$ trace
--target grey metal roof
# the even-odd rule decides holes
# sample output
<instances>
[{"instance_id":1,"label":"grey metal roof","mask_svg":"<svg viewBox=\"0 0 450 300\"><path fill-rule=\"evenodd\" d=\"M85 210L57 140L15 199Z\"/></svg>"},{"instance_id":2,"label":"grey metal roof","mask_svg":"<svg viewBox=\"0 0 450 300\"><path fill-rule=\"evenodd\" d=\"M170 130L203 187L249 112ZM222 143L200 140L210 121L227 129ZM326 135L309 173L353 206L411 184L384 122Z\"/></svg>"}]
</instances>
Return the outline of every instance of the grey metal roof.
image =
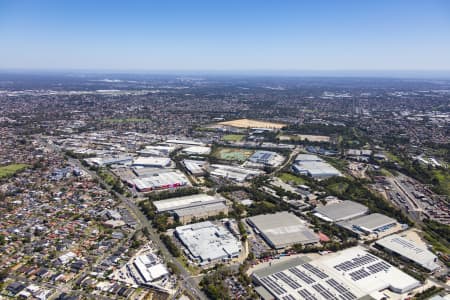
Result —
<instances>
[{"instance_id":1,"label":"grey metal roof","mask_svg":"<svg viewBox=\"0 0 450 300\"><path fill-rule=\"evenodd\" d=\"M278 213L265 215L260 215L248 218L249 222L255 226L260 231L262 235L271 246L278 249L299 243L306 244L315 243L319 241L319 237L310 229L306 226L305 222L293 214L286 212L282 212Z\"/></svg>"},{"instance_id":2,"label":"grey metal roof","mask_svg":"<svg viewBox=\"0 0 450 300\"><path fill-rule=\"evenodd\" d=\"M419 247L416 243L400 236L401 235L395 234L379 240L375 243L410 260L414 262L431 271L436 270L440 266L436 263L437 259L437 256L427 249L423 247Z\"/></svg>"},{"instance_id":3,"label":"grey metal roof","mask_svg":"<svg viewBox=\"0 0 450 300\"><path fill-rule=\"evenodd\" d=\"M306 256L302 256L300 257L295 257L288 259L284 261L275 263L269 266L255 271L253 274L259 277L264 277L278 272L283 271L295 266L310 262L312 260L308 257Z\"/></svg>"},{"instance_id":4,"label":"grey metal roof","mask_svg":"<svg viewBox=\"0 0 450 300\"><path fill-rule=\"evenodd\" d=\"M238 256L241 250L241 242L228 230L223 226L214 224L211 222L207 221L188 225L180 226L175 229L177 235L189 252L192 257L203 262L212 261L229 258L233 256Z\"/></svg>"},{"instance_id":5,"label":"grey metal roof","mask_svg":"<svg viewBox=\"0 0 450 300\"><path fill-rule=\"evenodd\" d=\"M180 217L185 216L194 215L194 217L197 213L199 215L205 212L223 210L227 210L227 206L222 202L218 202L220 203L214 203L208 204L192 207L190 207L179 209L174 210L174 213Z\"/></svg>"},{"instance_id":6,"label":"grey metal roof","mask_svg":"<svg viewBox=\"0 0 450 300\"><path fill-rule=\"evenodd\" d=\"M217 203L221 203L225 202L225 199L217 195L216 196L212 196L205 194L197 194L193 195L178 197L157 201L153 203L157 209L158 212L162 212L174 210L179 210L185 208L199 207L203 205Z\"/></svg>"},{"instance_id":7,"label":"grey metal roof","mask_svg":"<svg viewBox=\"0 0 450 300\"><path fill-rule=\"evenodd\" d=\"M339 221L356 217L362 215L366 214L368 212L368 208L361 204L347 200L349 201L344 201L337 203L330 204L325 206L318 207L314 210L321 215L333 221Z\"/></svg>"},{"instance_id":8,"label":"grey metal roof","mask_svg":"<svg viewBox=\"0 0 450 300\"><path fill-rule=\"evenodd\" d=\"M387 216L378 213L374 213L369 215L363 216L359 218L353 219L351 222L352 225L355 225L372 231L380 227L388 225L396 222L396 220Z\"/></svg>"}]
</instances>

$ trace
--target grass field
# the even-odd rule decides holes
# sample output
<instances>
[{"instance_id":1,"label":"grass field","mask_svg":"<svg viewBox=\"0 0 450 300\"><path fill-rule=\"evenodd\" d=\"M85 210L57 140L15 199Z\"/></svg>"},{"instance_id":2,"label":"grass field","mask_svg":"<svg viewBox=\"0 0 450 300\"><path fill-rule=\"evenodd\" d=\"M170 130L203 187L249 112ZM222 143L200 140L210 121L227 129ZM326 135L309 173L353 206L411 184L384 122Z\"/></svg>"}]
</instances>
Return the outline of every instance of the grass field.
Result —
<instances>
[{"instance_id":1,"label":"grass field","mask_svg":"<svg viewBox=\"0 0 450 300\"><path fill-rule=\"evenodd\" d=\"M339 183L335 183L328 186L328 188L334 192L334 193L339 194L343 194L346 190L348 188L348 184L346 183L341 182Z\"/></svg>"},{"instance_id":2,"label":"grass field","mask_svg":"<svg viewBox=\"0 0 450 300\"><path fill-rule=\"evenodd\" d=\"M390 161L396 162L400 163L401 161L401 159L392 153L390 152L386 152L385 154Z\"/></svg>"},{"instance_id":3,"label":"grass field","mask_svg":"<svg viewBox=\"0 0 450 300\"><path fill-rule=\"evenodd\" d=\"M381 168L380 171L381 174L386 177L392 177L393 175L390 171L384 168Z\"/></svg>"},{"instance_id":4,"label":"grass field","mask_svg":"<svg viewBox=\"0 0 450 300\"><path fill-rule=\"evenodd\" d=\"M0 167L0 179L10 177L19 172L27 168L29 166L25 164L11 164L6 166Z\"/></svg>"},{"instance_id":5,"label":"grass field","mask_svg":"<svg viewBox=\"0 0 450 300\"><path fill-rule=\"evenodd\" d=\"M348 164L348 162L344 160L332 157L327 156L322 158L324 159L324 160L334 167L340 171L345 174Z\"/></svg>"},{"instance_id":6,"label":"grass field","mask_svg":"<svg viewBox=\"0 0 450 300\"><path fill-rule=\"evenodd\" d=\"M450 195L450 175L448 171L442 170L433 170L433 174L438 181L439 190L440 190L447 195Z\"/></svg>"},{"instance_id":7,"label":"grass field","mask_svg":"<svg viewBox=\"0 0 450 300\"><path fill-rule=\"evenodd\" d=\"M243 140L245 136L246 135L236 134L227 134L229 135L224 135L222 138L223 141L238 142Z\"/></svg>"},{"instance_id":8,"label":"grass field","mask_svg":"<svg viewBox=\"0 0 450 300\"><path fill-rule=\"evenodd\" d=\"M216 158L224 160L237 161L243 162L244 161L254 153L254 151L252 150L244 149L224 148L217 148L212 155L216 157Z\"/></svg>"},{"instance_id":9,"label":"grass field","mask_svg":"<svg viewBox=\"0 0 450 300\"><path fill-rule=\"evenodd\" d=\"M287 183L292 182L298 185L305 184L306 182L305 180L301 178L291 174L287 173L281 173L278 177L283 181Z\"/></svg>"}]
</instances>

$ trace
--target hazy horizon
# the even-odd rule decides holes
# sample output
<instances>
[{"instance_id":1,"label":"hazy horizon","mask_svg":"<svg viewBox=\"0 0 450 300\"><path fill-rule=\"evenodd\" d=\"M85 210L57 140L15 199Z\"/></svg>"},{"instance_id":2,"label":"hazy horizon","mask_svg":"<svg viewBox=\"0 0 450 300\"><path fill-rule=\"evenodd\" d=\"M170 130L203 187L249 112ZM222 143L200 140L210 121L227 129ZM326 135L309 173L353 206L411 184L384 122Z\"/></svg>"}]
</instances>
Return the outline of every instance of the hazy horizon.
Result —
<instances>
[{"instance_id":1,"label":"hazy horizon","mask_svg":"<svg viewBox=\"0 0 450 300\"><path fill-rule=\"evenodd\" d=\"M258 77L316 77L343 78L347 77L352 78L376 78L419 79L450 79L450 70L124 70L102 69L23 69L19 68L11 69L4 69L0 68L0 74L35 75L63 75L67 76L72 75L76 76L87 75L92 76L96 75L101 76L115 76L134 75L138 76L145 75L161 75L184 76L242 76L249 77L253 76Z\"/></svg>"}]
</instances>

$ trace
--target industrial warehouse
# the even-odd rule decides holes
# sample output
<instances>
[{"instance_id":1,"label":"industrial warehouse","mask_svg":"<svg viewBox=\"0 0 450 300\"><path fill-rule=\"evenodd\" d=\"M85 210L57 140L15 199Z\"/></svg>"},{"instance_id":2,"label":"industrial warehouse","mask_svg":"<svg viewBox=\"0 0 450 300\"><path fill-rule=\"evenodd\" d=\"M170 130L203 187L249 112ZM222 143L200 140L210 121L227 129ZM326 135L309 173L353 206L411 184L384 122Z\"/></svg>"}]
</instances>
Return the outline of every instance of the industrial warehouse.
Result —
<instances>
[{"instance_id":1,"label":"industrial warehouse","mask_svg":"<svg viewBox=\"0 0 450 300\"><path fill-rule=\"evenodd\" d=\"M269 151L265 151L259 150L261 151L256 151L254 154L249 157L248 161L266 166L274 167L278 166L283 162L284 158L284 157L275 152Z\"/></svg>"},{"instance_id":2,"label":"industrial warehouse","mask_svg":"<svg viewBox=\"0 0 450 300\"><path fill-rule=\"evenodd\" d=\"M295 258L255 271L252 275L254 282L260 286L256 290L263 299L293 300L298 299L320 300L341 299L345 300L362 299L380 299L385 296L379 293L387 289L394 293L404 294L420 286L420 282L381 259L367 252L361 247L354 247L313 260L306 257Z\"/></svg>"},{"instance_id":3,"label":"industrial warehouse","mask_svg":"<svg viewBox=\"0 0 450 300\"><path fill-rule=\"evenodd\" d=\"M189 140L170 139L169 139L165 141L164 144L170 145L178 147L183 147L200 146L204 146L205 144L201 142L198 142L190 140Z\"/></svg>"},{"instance_id":4,"label":"industrial warehouse","mask_svg":"<svg viewBox=\"0 0 450 300\"><path fill-rule=\"evenodd\" d=\"M137 189L137 191L145 193L146 192L150 192L156 190L162 190L181 187L189 185L189 181L184 174L178 171L155 172L154 170L150 170L151 173L138 178L130 179L128 182L129 185Z\"/></svg>"},{"instance_id":5,"label":"industrial warehouse","mask_svg":"<svg viewBox=\"0 0 450 300\"><path fill-rule=\"evenodd\" d=\"M341 176L340 172L332 166L317 156L310 154L299 154L296 158L292 166L292 170L297 174L309 176L315 179L324 179L335 176Z\"/></svg>"},{"instance_id":6,"label":"industrial warehouse","mask_svg":"<svg viewBox=\"0 0 450 300\"><path fill-rule=\"evenodd\" d=\"M347 200L348 201L343 201L336 203L329 204L325 206L318 206L314 211L314 215L326 221L331 222L335 222L342 221L362 216L368 213L368 208L365 206L356 202Z\"/></svg>"},{"instance_id":7,"label":"industrial warehouse","mask_svg":"<svg viewBox=\"0 0 450 300\"><path fill-rule=\"evenodd\" d=\"M222 225L216 225L209 221L188 225L180 226L175 229L175 234L187 250L185 252L191 260L199 263L199 265L206 265L211 263L229 260L238 257L241 251L241 243L227 228Z\"/></svg>"},{"instance_id":8,"label":"industrial warehouse","mask_svg":"<svg viewBox=\"0 0 450 300\"><path fill-rule=\"evenodd\" d=\"M377 213L371 214L355 218L350 220L338 222L337 225L343 227L352 231L360 237L368 236L371 237L380 237L380 235L384 235L398 231L402 229L400 225L396 220L387 216Z\"/></svg>"},{"instance_id":9,"label":"industrial warehouse","mask_svg":"<svg viewBox=\"0 0 450 300\"><path fill-rule=\"evenodd\" d=\"M341 201L323 206L319 206L314 209L314 215L323 220L330 222L334 222L339 226L347 229L351 231L361 238L370 238L368 239L379 238L406 228L407 225L401 225L394 219L379 213L368 214L369 211L367 207L356 202L347 200L348 201Z\"/></svg>"},{"instance_id":10,"label":"industrial warehouse","mask_svg":"<svg viewBox=\"0 0 450 300\"><path fill-rule=\"evenodd\" d=\"M170 158L162 157L137 157L133 162L132 166L135 167L157 168L166 168L171 166L172 162Z\"/></svg>"},{"instance_id":11,"label":"industrial warehouse","mask_svg":"<svg viewBox=\"0 0 450 300\"><path fill-rule=\"evenodd\" d=\"M436 270L439 268L437 256L427 249L426 248L417 246L417 243L402 237L398 234L394 234L379 240L376 242L376 246L388 252L396 254L400 256L405 260L413 262L425 269L431 272Z\"/></svg>"},{"instance_id":12,"label":"industrial warehouse","mask_svg":"<svg viewBox=\"0 0 450 300\"><path fill-rule=\"evenodd\" d=\"M194 218L205 218L223 213L228 214L228 208L226 205L226 199L225 199L218 195L214 196L210 196L205 194L198 194L196 195L172 198L166 200L156 201L153 203L158 213L163 213L165 212L170 213L176 216L180 222L184 224L189 222Z\"/></svg>"},{"instance_id":13,"label":"industrial warehouse","mask_svg":"<svg viewBox=\"0 0 450 300\"><path fill-rule=\"evenodd\" d=\"M142 156L153 156L168 157L172 152L176 150L176 147L172 146L152 145L150 146L145 146L145 148L141 150L138 150L137 153Z\"/></svg>"},{"instance_id":14,"label":"industrial warehouse","mask_svg":"<svg viewBox=\"0 0 450 300\"><path fill-rule=\"evenodd\" d=\"M184 159L182 162L188 173L189 173L194 176L201 176L205 175L205 169L207 162L205 161L200 160L196 160Z\"/></svg>"},{"instance_id":15,"label":"industrial warehouse","mask_svg":"<svg viewBox=\"0 0 450 300\"><path fill-rule=\"evenodd\" d=\"M98 157L86 158L85 161L90 165L101 167L105 166L114 165L124 165L131 164L133 160L133 157L126 155L121 155L117 156L106 156Z\"/></svg>"},{"instance_id":16,"label":"industrial warehouse","mask_svg":"<svg viewBox=\"0 0 450 300\"><path fill-rule=\"evenodd\" d=\"M182 153L189 155L206 155L210 154L211 150L211 147L201 146L190 146L192 147L188 147L181 150Z\"/></svg>"},{"instance_id":17,"label":"industrial warehouse","mask_svg":"<svg viewBox=\"0 0 450 300\"><path fill-rule=\"evenodd\" d=\"M226 165L218 164L212 164L211 167L211 173L210 171L211 176L221 177L232 180L238 182L243 182L251 179L259 175L263 174L263 172L258 170L254 170L246 168L235 166Z\"/></svg>"},{"instance_id":18,"label":"industrial warehouse","mask_svg":"<svg viewBox=\"0 0 450 300\"><path fill-rule=\"evenodd\" d=\"M260 234L265 241L273 248L278 250L286 248L296 244L313 244L319 242L319 237L312 230L308 228L305 222L293 214L286 212L279 212L279 213L264 215L260 215L248 218L247 221L255 230L255 232Z\"/></svg>"}]
</instances>

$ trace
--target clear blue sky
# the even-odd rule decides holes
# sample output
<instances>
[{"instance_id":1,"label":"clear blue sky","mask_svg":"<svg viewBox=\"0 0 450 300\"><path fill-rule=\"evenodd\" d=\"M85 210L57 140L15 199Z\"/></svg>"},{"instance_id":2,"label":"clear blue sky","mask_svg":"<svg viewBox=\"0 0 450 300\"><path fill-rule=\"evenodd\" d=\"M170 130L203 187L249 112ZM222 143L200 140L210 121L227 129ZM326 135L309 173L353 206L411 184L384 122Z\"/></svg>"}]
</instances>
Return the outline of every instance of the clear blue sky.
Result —
<instances>
[{"instance_id":1,"label":"clear blue sky","mask_svg":"<svg viewBox=\"0 0 450 300\"><path fill-rule=\"evenodd\" d=\"M329 1L222 0L195 1L191 0L131 1L66 0L42 1L0 0L0 69L24 68L29 69L153 70L450 70L450 1L419 0Z\"/></svg>"}]
</instances>

